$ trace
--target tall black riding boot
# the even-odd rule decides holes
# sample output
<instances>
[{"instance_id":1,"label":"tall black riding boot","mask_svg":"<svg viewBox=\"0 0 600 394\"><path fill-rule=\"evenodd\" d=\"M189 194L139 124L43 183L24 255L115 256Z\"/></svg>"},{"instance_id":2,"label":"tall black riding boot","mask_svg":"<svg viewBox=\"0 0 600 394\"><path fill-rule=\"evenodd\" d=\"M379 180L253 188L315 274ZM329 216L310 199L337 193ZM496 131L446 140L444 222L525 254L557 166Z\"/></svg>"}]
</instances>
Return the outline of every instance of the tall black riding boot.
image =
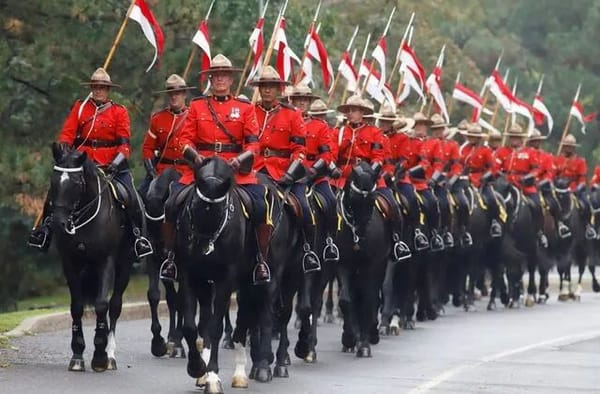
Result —
<instances>
[{"instance_id":1,"label":"tall black riding boot","mask_svg":"<svg viewBox=\"0 0 600 394\"><path fill-rule=\"evenodd\" d=\"M28 240L28 245L37 248L44 253L50 248L52 232L51 234L52 212L47 196L42 213L38 219L30 232Z\"/></svg>"},{"instance_id":2,"label":"tall black riding boot","mask_svg":"<svg viewBox=\"0 0 600 394\"><path fill-rule=\"evenodd\" d=\"M175 224L167 221L162 223L161 230L161 235L163 239L165 261L162 262L159 272L160 279L173 282L177 280L178 270L175 260L175 256L174 249L175 251L176 233Z\"/></svg>"},{"instance_id":3,"label":"tall black riding boot","mask_svg":"<svg viewBox=\"0 0 600 394\"><path fill-rule=\"evenodd\" d=\"M257 224L255 229L258 247L259 250L256 258L257 262L253 270L253 284L258 285L269 283L271 280L271 275L269 266L265 259L268 254L269 246L273 229L271 225L263 223Z\"/></svg>"},{"instance_id":4,"label":"tall black riding boot","mask_svg":"<svg viewBox=\"0 0 600 394\"><path fill-rule=\"evenodd\" d=\"M131 200L126 208L126 210L132 225L132 231L135 238L134 249L136 256L138 259L149 255L153 253L153 249L150 241L145 236L146 227L144 210L142 206L137 192L134 190L129 192Z\"/></svg>"}]
</instances>

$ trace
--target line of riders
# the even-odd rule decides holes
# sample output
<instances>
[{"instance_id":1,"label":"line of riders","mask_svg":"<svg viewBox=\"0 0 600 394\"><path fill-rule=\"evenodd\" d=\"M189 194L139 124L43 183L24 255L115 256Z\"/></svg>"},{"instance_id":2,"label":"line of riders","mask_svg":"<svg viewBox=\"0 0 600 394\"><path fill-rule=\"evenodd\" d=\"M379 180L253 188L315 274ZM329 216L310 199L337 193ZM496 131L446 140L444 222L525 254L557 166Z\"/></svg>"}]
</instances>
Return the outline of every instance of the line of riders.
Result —
<instances>
[{"instance_id":1,"label":"line of riders","mask_svg":"<svg viewBox=\"0 0 600 394\"><path fill-rule=\"evenodd\" d=\"M548 210L556 220L560 238L569 237L572 230L562 222L553 179L561 177L568 180L568 188L578 196L587 221L585 233L587 239L598 238L591 220L590 205L585 197L587 167L585 159L575 154L576 140L571 134L563 140L561 154L556 157L540 148L544 138L537 129L530 136L516 123L503 136L498 132L483 133L479 125L464 121L452 129L438 113L428 117L418 111L412 118L400 116L386 106L377 114L370 102L358 96L352 96L336 109L343 115L337 127L331 127L326 120L333 111L305 85L283 90L289 83L281 79L276 70L269 66L250 84L258 88L261 100L255 105L243 97L234 97L231 92L235 74L240 71L220 53L212 59L210 68L203 72L210 78L211 95L194 98L188 105L187 96L191 89L176 73L167 78L164 91L168 98L168 106L152 115L142 148L143 161L147 175L136 192L127 160L131 152L129 115L125 107L109 99L110 88L118 87L103 68L98 68L84 85L92 87L90 97L75 102L57 139L61 149L83 151L97 166L128 190L125 207L135 239L134 250L138 258L153 254L153 247L145 233L145 215L142 201L153 181L171 167L181 176L171 184L161 231L165 258L160 270L161 279L175 281L178 274L174 247L179 196L192 190L194 175L190 162L197 165L213 155L225 159L234 170L236 183L251 199L251 219L255 230L258 252L253 278L255 284L268 283L271 279L267 253L274 226L268 188L259 180L266 178L289 190L299 206L304 239L302 264L305 272L320 268L320 261L337 261L340 255L334 240L339 219L335 192L342 189L354 166L365 161L380 175L376 188L394 211L393 218L403 214L415 221L427 221L430 234L415 229L412 249L437 251L455 246L453 233L443 225L445 216L454 215L460 225L458 244L468 248L474 240L468 230L470 213L467 188L478 188L489 217L490 237L501 237L507 217L503 203L493 189L493 181L500 173L524 193L533 209L539 244L547 248L548 240L542 229L544 210ZM308 207L308 184L322 197L326 232L325 248L320 253L314 249L315 216ZM45 251L50 245L53 208L48 200L29 237L30 245ZM393 233L393 257L399 261L412 251L399 239L397 228ZM596 167L590 184L600 183L600 167ZM463 138L462 146L454 139L457 135Z\"/></svg>"}]
</instances>

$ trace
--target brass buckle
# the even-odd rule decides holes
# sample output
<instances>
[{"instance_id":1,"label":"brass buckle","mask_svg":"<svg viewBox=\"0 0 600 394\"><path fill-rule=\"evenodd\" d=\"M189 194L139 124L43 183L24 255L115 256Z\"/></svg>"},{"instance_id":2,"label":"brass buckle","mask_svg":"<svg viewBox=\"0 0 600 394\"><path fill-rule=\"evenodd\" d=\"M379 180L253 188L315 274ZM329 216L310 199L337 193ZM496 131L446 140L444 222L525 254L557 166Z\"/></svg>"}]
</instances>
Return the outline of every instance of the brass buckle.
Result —
<instances>
[{"instance_id":1,"label":"brass buckle","mask_svg":"<svg viewBox=\"0 0 600 394\"><path fill-rule=\"evenodd\" d=\"M220 142L215 142L214 147L214 151L218 153L220 153L222 152L223 144Z\"/></svg>"},{"instance_id":2,"label":"brass buckle","mask_svg":"<svg viewBox=\"0 0 600 394\"><path fill-rule=\"evenodd\" d=\"M265 148L263 151L263 155L266 159L267 158L271 156L271 150L269 148Z\"/></svg>"}]
</instances>

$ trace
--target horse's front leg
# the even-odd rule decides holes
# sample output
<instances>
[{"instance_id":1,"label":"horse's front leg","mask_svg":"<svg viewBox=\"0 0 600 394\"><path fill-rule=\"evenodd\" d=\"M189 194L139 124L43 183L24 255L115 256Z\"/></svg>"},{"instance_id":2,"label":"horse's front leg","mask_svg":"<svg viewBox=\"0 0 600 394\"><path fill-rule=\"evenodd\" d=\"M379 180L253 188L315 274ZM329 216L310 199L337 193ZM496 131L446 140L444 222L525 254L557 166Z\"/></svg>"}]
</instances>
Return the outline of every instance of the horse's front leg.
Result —
<instances>
[{"instance_id":1,"label":"horse's front leg","mask_svg":"<svg viewBox=\"0 0 600 394\"><path fill-rule=\"evenodd\" d=\"M167 345L167 352L171 358L185 358L186 356L182 343L183 334L182 330L183 322L183 311L181 295L179 291L175 288L175 284L170 281L162 281L165 291L165 295L169 316L169 329L167 335L168 340Z\"/></svg>"},{"instance_id":2,"label":"horse's front leg","mask_svg":"<svg viewBox=\"0 0 600 394\"><path fill-rule=\"evenodd\" d=\"M115 281L114 286L113 293L110 299L109 306L110 329L108 337L108 342L107 351L109 364L108 365L108 370L117 370L117 365L115 356L116 346L116 336L115 338L117 320L120 316L122 309L123 295L130 279L130 272L131 264L127 263L127 258L120 260L120 265L116 267Z\"/></svg>"},{"instance_id":3,"label":"horse's front leg","mask_svg":"<svg viewBox=\"0 0 600 394\"><path fill-rule=\"evenodd\" d=\"M67 281L70 293L71 300L70 309L72 320L72 338L71 342L72 356L68 367L68 371L81 372L85 371L85 365L83 357L83 353L85 349L85 343L82 328L82 317L83 315L85 302L80 280L76 277L79 275L67 274Z\"/></svg>"},{"instance_id":4,"label":"horse's front leg","mask_svg":"<svg viewBox=\"0 0 600 394\"><path fill-rule=\"evenodd\" d=\"M94 340L95 348L91 364L94 371L98 372L102 372L109 368L109 360L106 350L108 343L108 337L109 327L107 321L107 317L109 306L108 294L111 287L111 280L115 274L115 260L112 256L107 258L104 262L98 264L96 273L98 278L97 288L97 292L94 303L96 316L96 326Z\"/></svg>"},{"instance_id":5,"label":"horse's front leg","mask_svg":"<svg viewBox=\"0 0 600 394\"><path fill-rule=\"evenodd\" d=\"M151 343L151 353L156 357L161 357L165 355L167 351L167 347L164 339L161 335L161 327L158 316L158 305L160 300L159 279L158 264L157 266L156 256L153 255L146 261L149 262L147 269L148 278L149 282L148 286L147 297L149 304L151 316L151 331L153 336Z\"/></svg>"},{"instance_id":6,"label":"horse's front leg","mask_svg":"<svg viewBox=\"0 0 600 394\"><path fill-rule=\"evenodd\" d=\"M357 342L358 325L354 311L354 304L353 290L351 280L351 274L347 266L343 263L338 266L338 284L340 288L339 304L343 317L342 352L353 352Z\"/></svg>"},{"instance_id":7,"label":"horse's front leg","mask_svg":"<svg viewBox=\"0 0 600 394\"><path fill-rule=\"evenodd\" d=\"M190 377L198 379L206 373L206 364L202 359L196 343L198 334L195 319L196 314L197 300L195 292L192 290L187 273L182 270L179 290L182 302L183 318L183 323L182 332L188 346L188 357L187 372Z\"/></svg>"},{"instance_id":8,"label":"horse's front leg","mask_svg":"<svg viewBox=\"0 0 600 394\"><path fill-rule=\"evenodd\" d=\"M212 307L214 311L210 319L208 327L208 333L210 344L210 356L207 368L207 372L205 393L210 394L219 394L224 392L222 383L220 377L218 376L219 370L218 358L219 344L223 331L223 323L224 315L228 313L229 301L231 294L231 287L224 283L214 284L215 288ZM230 279L229 284L234 280Z\"/></svg>"},{"instance_id":9,"label":"horse's front leg","mask_svg":"<svg viewBox=\"0 0 600 394\"><path fill-rule=\"evenodd\" d=\"M536 268L536 264L532 262L528 262L528 270L529 276L528 283L527 294L525 302L525 306L532 307L536 303L535 296L537 293L537 288L535 280Z\"/></svg>"}]
</instances>

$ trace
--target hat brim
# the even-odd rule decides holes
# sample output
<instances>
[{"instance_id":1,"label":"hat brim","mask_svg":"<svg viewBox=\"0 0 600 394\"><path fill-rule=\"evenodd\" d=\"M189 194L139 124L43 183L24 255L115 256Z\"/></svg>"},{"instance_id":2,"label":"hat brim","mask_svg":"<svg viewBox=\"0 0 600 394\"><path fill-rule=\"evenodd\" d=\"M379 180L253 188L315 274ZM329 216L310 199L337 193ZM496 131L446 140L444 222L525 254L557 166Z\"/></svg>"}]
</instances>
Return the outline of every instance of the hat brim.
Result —
<instances>
[{"instance_id":1,"label":"hat brim","mask_svg":"<svg viewBox=\"0 0 600 394\"><path fill-rule=\"evenodd\" d=\"M85 86L97 85L101 86L114 87L119 88L122 86L111 82L103 81L84 81L86 82L81 82L80 85Z\"/></svg>"},{"instance_id":2,"label":"hat brim","mask_svg":"<svg viewBox=\"0 0 600 394\"><path fill-rule=\"evenodd\" d=\"M296 98L307 98L311 100L321 99L321 97L316 95L310 94L291 94L288 96L287 97L291 99Z\"/></svg>"},{"instance_id":3,"label":"hat brim","mask_svg":"<svg viewBox=\"0 0 600 394\"><path fill-rule=\"evenodd\" d=\"M529 136L528 141L542 141L547 140L548 137L546 136L540 136L536 137L530 137Z\"/></svg>"},{"instance_id":4,"label":"hat brim","mask_svg":"<svg viewBox=\"0 0 600 394\"><path fill-rule=\"evenodd\" d=\"M460 132L460 134L466 137L484 138L485 136L486 135L482 132L483 133L471 133L467 131L463 132Z\"/></svg>"},{"instance_id":5,"label":"hat brim","mask_svg":"<svg viewBox=\"0 0 600 394\"><path fill-rule=\"evenodd\" d=\"M397 120L399 118L396 116L392 117L379 114L375 114L375 117L379 120L387 121L391 121L392 122Z\"/></svg>"},{"instance_id":6,"label":"hat brim","mask_svg":"<svg viewBox=\"0 0 600 394\"><path fill-rule=\"evenodd\" d=\"M375 111L365 106L358 105L354 104L344 104L337 107L337 111L342 113L346 113L351 108L358 108L362 110L363 110L364 114L367 115L373 115Z\"/></svg>"},{"instance_id":7,"label":"hat brim","mask_svg":"<svg viewBox=\"0 0 600 394\"><path fill-rule=\"evenodd\" d=\"M578 147L582 146L578 143L564 143L563 141L562 146L562 147L569 146L574 147Z\"/></svg>"},{"instance_id":8,"label":"hat brim","mask_svg":"<svg viewBox=\"0 0 600 394\"><path fill-rule=\"evenodd\" d=\"M447 127L452 126L448 123L440 124L435 124L431 123L430 128L432 129L445 128L449 128Z\"/></svg>"},{"instance_id":9,"label":"hat brim","mask_svg":"<svg viewBox=\"0 0 600 394\"><path fill-rule=\"evenodd\" d=\"M189 87L181 87L170 89L169 89L158 91L153 92L153 94L169 93L176 92L185 91L189 91L197 89L195 86L191 86Z\"/></svg>"},{"instance_id":10,"label":"hat brim","mask_svg":"<svg viewBox=\"0 0 600 394\"><path fill-rule=\"evenodd\" d=\"M307 111L307 114L310 115L326 115L335 112L334 110L328 109L327 110L313 111Z\"/></svg>"},{"instance_id":11,"label":"hat brim","mask_svg":"<svg viewBox=\"0 0 600 394\"><path fill-rule=\"evenodd\" d=\"M527 135L524 133L513 133L507 132L503 134L508 137L516 137L527 138Z\"/></svg>"},{"instance_id":12,"label":"hat brim","mask_svg":"<svg viewBox=\"0 0 600 394\"><path fill-rule=\"evenodd\" d=\"M257 80L251 81L247 84L250 86L258 86L270 84L277 84L287 86L287 85L291 85L291 82L282 80L280 79L259 79Z\"/></svg>"},{"instance_id":13,"label":"hat brim","mask_svg":"<svg viewBox=\"0 0 600 394\"><path fill-rule=\"evenodd\" d=\"M419 120L415 120L415 125L421 124L425 124L426 126L430 126L434 123L431 120L427 119L417 119Z\"/></svg>"},{"instance_id":14,"label":"hat brim","mask_svg":"<svg viewBox=\"0 0 600 394\"><path fill-rule=\"evenodd\" d=\"M406 118L406 125L405 125L401 128L396 130L397 133L403 133L405 134L412 130L415 124L414 120L412 118L408 118L407 120Z\"/></svg>"},{"instance_id":15,"label":"hat brim","mask_svg":"<svg viewBox=\"0 0 600 394\"><path fill-rule=\"evenodd\" d=\"M226 72L231 73L238 73L244 71L240 68L234 67L212 67L214 68L210 68L201 71L197 74L201 75L205 75L218 72L222 73Z\"/></svg>"}]
</instances>

